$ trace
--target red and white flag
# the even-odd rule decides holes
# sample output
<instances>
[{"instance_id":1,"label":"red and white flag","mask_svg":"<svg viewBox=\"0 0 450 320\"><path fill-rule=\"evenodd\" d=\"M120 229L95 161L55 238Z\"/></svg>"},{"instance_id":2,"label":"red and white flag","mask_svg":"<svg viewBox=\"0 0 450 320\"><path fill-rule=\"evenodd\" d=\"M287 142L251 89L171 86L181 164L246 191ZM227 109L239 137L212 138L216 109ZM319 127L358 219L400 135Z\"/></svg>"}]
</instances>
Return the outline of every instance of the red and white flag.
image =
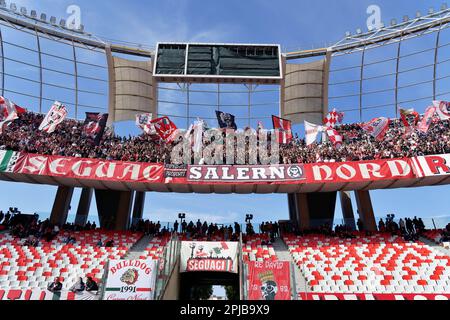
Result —
<instances>
[{"instance_id":1,"label":"red and white flag","mask_svg":"<svg viewBox=\"0 0 450 320\"><path fill-rule=\"evenodd\" d=\"M42 122L39 128L39 130L46 132L50 134L54 132L59 124L61 124L67 116L68 112L65 106L60 103L61 102L56 101L52 106L51 108Z\"/></svg>"},{"instance_id":2,"label":"red and white flag","mask_svg":"<svg viewBox=\"0 0 450 320\"><path fill-rule=\"evenodd\" d=\"M3 132L3 129L7 126L13 121L17 119L19 115L26 112L26 110L25 109L18 106L16 104L9 100L5 98L0 96L0 134L4 133Z\"/></svg>"},{"instance_id":3,"label":"red and white flag","mask_svg":"<svg viewBox=\"0 0 450 320\"><path fill-rule=\"evenodd\" d=\"M162 117L151 121L151 123L154 127L156 131L156 134L163 140L168 143L173 142L178 131L178 130L175 124L167 117Z\"/></svg>"},{"instance_id":4,"label":"red and white flag","mask_svg":"<svg viewBox=\"0 0 450 320\"><path fill-rule=\"evenodd\" d=\"M442 101L433 101L433 104L435 108L436 106L436 111L439 116L441 120L446 120L450 119L450 102Z\"/></svg>"},{"instance_id":5,"label":"red and white flag","mask_svg":"<svg viewBox=\"0 0 450 320\"><path fill-rule=\"evenodd\" d=\"M377 140L382 140L384 137L389 128L390 123L390 119L382 117L378 118L376 118L367 123L362 125L361 127L365 132L369 134Z\"/></svg>"},{"instance_id":6,"label":"red and white flag","mask_svg":"<svg viewBox=\"0 0 450 320\"><path fill-rule=\"evenodd\" d=\"M436 113L436 107L432 106L431 106L426 109L426 110L422 120L419 124L417 128L418 128L418 130L424 133L427 133L430 127L433 122L433 119Z\"/></svg>"},{"instance_id":7,"label":"red and white flag","mask_svg":"<svg viewBox=\"0 0 450 320\"><path fill-rule=\"evenodd\" d=\"M292 122L288 120L275 116L272 116L273 124L275 130L278 130L277 139L278 143L283 144L288 144L292 141L293 137L292 130Z\"/></svg>"},{"instance_id":8,"label":"red and white flag","mask_svg":"<svg viewBox=\"0 0 450 320\"><path fill-rule=\"evenodd\" d=\"M344 113L340 112L337 112L336 109L333 109L333 111L329 113L325 119L324 120L324 126L327 128L334 128L337 122L342 123L344 118Z\"/></svg>"},{"instance_id":9,"label":"red and white flag","mask_svg":"<svg viewBox=\"0 0 450 320\"><path fill-rule=\"evenodd\" d=\"M329 128L326 132L330 140L333 144L335 147L339 148L341 147L343 143L343 139L342 135L339 134L337 130Z\"/></svg>"},{"instance_id":10,"label":"red and white flag","mask_svg":"<svg viewBox=\"0 0 450 320\"><path fill-rule=\"evenodd\" d=\"M420 117L420 115L413 109L404 110L406 109L400 109L400 113L402 121L405 127L414 127L418 124Z\"/></svg>"}]
</instances>

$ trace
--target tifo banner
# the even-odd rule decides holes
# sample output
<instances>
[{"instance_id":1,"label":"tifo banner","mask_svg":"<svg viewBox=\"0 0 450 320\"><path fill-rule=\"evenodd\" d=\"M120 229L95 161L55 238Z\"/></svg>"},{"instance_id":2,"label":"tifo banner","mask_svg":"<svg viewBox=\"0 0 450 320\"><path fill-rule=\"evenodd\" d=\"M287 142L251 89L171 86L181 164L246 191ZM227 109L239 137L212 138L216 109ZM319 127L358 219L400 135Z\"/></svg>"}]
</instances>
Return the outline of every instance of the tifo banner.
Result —
<instances>
[{"instance_id":1,"label":"tifo banner","mask_svg":"<svg viewBox=\"0 0 450 320\"><path fill-rule=\"evenodd\" d=\"M188 166L188 171L187 180L193 182L199 181L218 182L231 182L235 183L240 182L259 182L292 181L305 180L304 170L303 165L282 165L260 166L202 166L198 166Z\"/></svg>"},{"instance_id":2,"label":"tifo banner","mask_svg":"<svg viewBox=\"0 0 450 320\"><path fill-rule=\"evenodd\" d=\"M447 293L443 294L355 294L333 293L300 293L298 297L302 300L450 300L450 294Z\"/></svg>"},{"instance_id":3,"label":"tifo banner","mask_svg":"<svg viewBox=\"0 0 450 320\"><path fill-rule=\"evenodd\" d=\"M147 260L110 260L109 262L108 275L105 288L104 300L153 300L154 298L157 272L158 272L156 262L157 261L149 259Z\"/></svg>"},{"instance_id":4,"label":"tifo banner","mask_svg":"<svg viewBox=\"0 0 450 320\"><path fill-rule=\"evenodd\" d=\"M21 153L14 167L14 173L42 175L69 178L95 180L118 181L152 183L162 183L164 179L164 166L160 164L123 162L92 159L85 159L66 157L25 154Z\"/></svg>"},{"instance_id":5,"label":"tifo banner","mask_svg":"<svg viewBox=\"0 0 450 320\"><path fill-rule=\"evenodd\" d=\"M249 283L248 290L248 300L291 300L290 266L290 262L274 261L267 261L265 262L253 262L249 263L248 268Z\"/></svg>"},{"instance_id":6,"label":"tifo banner","mask_svg":"<svg viewBox=\"0 0 450 320\"><path fill-rule=\"evenodd\" d=\"M412 159L414 169L416 176L421 178L426 177L441 176L450 175L450 153L445 155L441 155L425 156L417 157Z\"/></svg>"},{"instance_id":7,"label":"tifo banner","mask_svg":"<svg viewBox=\"0 0 450 320\"><path fill-rule=\"evenodd\" d=\"M86 292L74 293L70 291L64 291L53 293L47 290L38 289L22 290L0 290L0 301L12 301L16 300L23 301L28 301L51 300L99 300L100 297L95 293L91 292Z\"/></svg>"},{"instance_id":8,"label":"tifo banner","mask_svg":"<svg viewBox=\"0 0 450 320\"><path fill-rule=\"evenodd\" d=\"M199 242L193 241L191 242L182 242L181 251L181 255L180 272L219 272L238 273L238 242Z\"/></svg>"},{"instance_id":9,"label":"tifo banner","mask_svg":"<svg viewBox=\"0 0 450 320\"><path fill-rule=\"evenodd\" d=\"M0 172L4 172L11 173L15 172L16 165L19 159L20 155L20 153L12 151L6 151L2 150L1 152L0 150Z\"/></svg>"}]
</instances>

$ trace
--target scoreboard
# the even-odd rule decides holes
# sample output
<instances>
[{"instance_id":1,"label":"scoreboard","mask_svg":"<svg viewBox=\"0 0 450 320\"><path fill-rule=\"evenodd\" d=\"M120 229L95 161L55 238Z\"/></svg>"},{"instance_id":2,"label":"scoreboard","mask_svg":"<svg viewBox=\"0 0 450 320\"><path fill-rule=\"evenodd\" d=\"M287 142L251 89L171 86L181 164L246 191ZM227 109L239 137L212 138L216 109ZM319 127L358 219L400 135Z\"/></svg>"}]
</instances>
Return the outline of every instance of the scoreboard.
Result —
<instances>
[{"instance_id":1,"label":"scoreboard","mask_svg":"<svg viewBox=\"0 0 450 320\"><path fill-rule=\"evenodd\" d=\"M153 72L155 77L162 82L233 82L278 83L282 78L281 50L279 45L212 44L198 43L158 43L157 48Z\"/></svg>"}]
</instances>

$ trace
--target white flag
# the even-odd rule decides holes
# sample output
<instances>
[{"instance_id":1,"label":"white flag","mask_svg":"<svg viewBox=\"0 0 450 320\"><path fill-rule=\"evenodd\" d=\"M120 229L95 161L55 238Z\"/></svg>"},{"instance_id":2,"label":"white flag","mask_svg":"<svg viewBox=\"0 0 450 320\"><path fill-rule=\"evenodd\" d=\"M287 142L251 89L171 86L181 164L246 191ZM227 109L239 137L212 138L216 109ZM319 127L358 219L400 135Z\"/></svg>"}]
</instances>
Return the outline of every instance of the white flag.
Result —
<instances>
[{"instance_id":1,"label":"white flag","mask_svg":"<svg viewBox=\"0 0 450 320\"><path fill-rule=\"evenodd\" d=\"M315 142L316 142L318 134L323 131L323 127L322 126L313 124L306 121L305 122L305 127L306 141L307 147Z\"/></svg>"},{"instance_id":2,"label":"white flag","mask_svg":"<svg viewBox=\"0 0 450 320\"><path fill-rule=\"evenodd\" d=\"M9 100L3 97L0 97L0 134L2 134L3 130L4 127L8 125L13 121L19 118L18 117L18 116L15 104Z\"/></svg>"},{"instance_id":3,"label":"white flag","mask_svg":"<svg viewBox=\"0 0 450 320\"><path fill-rule=\"evenodd\" d=\"M450 119L450 102L442 101L433 101L434 106L436 107L436 111L438 114L441 120L446 120Z\"/></svg>"},{"instance_id":4,"label":"white flag","mask_svg":"<svg viewBox=\"0 0 450 320\"><path fill-rule=\"evenodd\" d=\"M42 122L39 128L40 131L44 131L48 133L52 133L56 130L57 126L63 122L66 117L68 113L66 107L56 100Z\"/></svg>"},{"instance_id":5,"label":"white flag","mask_svg":"<svg viewBox=\"0 0 450 320\"><path fill-rule=\"evenodd\" d=\"M203 132L205 125L205 123L201 120L197 121L196 121L193 128L194 130L194 146L193 151L196 153L200 153L202 149L203 143Z\"/></svg>"},{"instance_id":6,"label":"white flag","mask_svg":"<svg viewBox=\"0 0 450 320\"><path fill-rule=\"evenodd\" d=\"M156 131L153 124L152 123L152 113L146 113L142 114L136 115L136 125L146 133L146 134L151 135L155 135Z\"/></svg>"}]
</instances>

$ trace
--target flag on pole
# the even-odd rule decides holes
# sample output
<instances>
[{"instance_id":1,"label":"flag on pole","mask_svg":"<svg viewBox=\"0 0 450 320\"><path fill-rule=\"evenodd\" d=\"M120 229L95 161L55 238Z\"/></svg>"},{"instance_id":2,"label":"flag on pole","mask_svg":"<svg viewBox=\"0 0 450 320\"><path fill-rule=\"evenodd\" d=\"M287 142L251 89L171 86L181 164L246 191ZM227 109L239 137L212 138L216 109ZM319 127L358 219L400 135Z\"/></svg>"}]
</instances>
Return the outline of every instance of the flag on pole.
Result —
<instances>
[{"instance_id":1,"label":"flag on pole","mask_svg":"<svg viewBox=\"0 0 450 320\"><path fill-rule=\"evenodd\" d=\"M164 141L168 143L170 143L174 141L176 133L178 132L178 130L175 124L166 116L166 117L159 118L151 121L151 122L155 129L157 135Z\"/></svg>"},{"instance_id":2,"label":"flag on pole","mask_svg":"<svg viewBox=\"0 0 450 320\"><path fill-rule=\"evenodd\" d=\"M373 137L377 140L381 141L384 137L389 128L390 123L390 119L382 117L378 118L376 118L367 123L362 125L361 128L367 133Z\"/></svg>"},{"instance_id":3,"label":"flag on pole","mask_svg":"<svg viewBox=\"0 0 450 320\"><path fill-rule=\"evenodd\" d=\"M104 114L96 113L86 112L86 117L83 128L83 135L93 140L95 145L99 145L104 133L106 126L108 118L108 114Z\"/></svg>"},{"instance_id":4,"label":"flag on pole","mask_svg":"<svg viewBox=\"0 0 450 320\"><path fill-rule=\"evenodd\" d=\"M3 129L7 126L13 121L17 119L19 115L26 112L26 110L16 105L16 104L9 100L5 98L0 96L0 134L4 133L3 132Z\"/></svg>"},{"instance_id":5,"label":"flag on pole","mask_svg":"<svg viewBox=\"0 0 450 320\"><path fill-rule=\"evenodd\" d=\"M235 116L229 113L225 113L221 111L216 111L216 115L218 120L219 127L223 129L230 129L237 130L237 126L235 122Z\"/></svg>"},{"instance_id":6,"label":"flag on pole","mask_svg":"<svg viewBox=\"0 0 450 320\"><path fill-rule=\"evenodd\" d=\"M153 117L152 113L146 113L142 114L136 115L136 125L146 133L146 134L151 135L155 135L156 131L152 123L151 122Z\"/></svg>"},{"instance_id":7,"label":"flag on pole","mask_svg":"<svg viewBox=\"0 0 450 320\"><path fill-rule=\"evenodd\" d=\"M67 116L68 112L65 106L56 100L42 122L39 128L39 130L46 132L49 134L53 133L56 129L58 125L62 123Z\"/></svg>"},{"instance_id":8,"label":"flag on pole","mask_svg":"<svg viewBox=\"0 0 450 320\"><path fill-rule=\"evenodd\" d=\"M205 127L206 126L204 121L200 120L199 120L195 122L193 128L194 132L193 151L196 153L200 153L202 149L203 143L203 134Z\"/></svg>"},{"instance_id":9,"label":"flag on pole","mask_svg":"<svg viewBox=\"0 0 450 320\"><path fill-rule=\"evenodd\" d=\"M450 119L450 102L442 101L433 101L433 104L435 108L436 106L436 111L438 114L441 120L446 120Z\"/></svg>"},{"instance_id":10,"label":"flag on pole","mask_svg":"<svg viewBox=\"0 0 450 320\"><path fill-rule=\"evenodd\" d=\"M318 125L313 124L306 121L305 122L305 127L306 143L308 147L310 145L317 141L317 135L318 137L319 133L323 131L323 127Z\"/></svg>"},{"instance_id":11,"label":"flag on pole","mask_svg":"<svg viewBox=\"0 0 450 320\"><path fill-rule=\"evenodd\" d=\"M418 130L424 133L427 133L431 124L436 113L436 107L432 106L431 106L426 109L426 110L422 120L419 124L417 128L418 128Z\"/></svg>"},{"instance_id":12,"label":"flag on pole","mask_svg":"<svg viewBox=\"0 0 450 320\"><path fill-rule=\"evenodd\" d=\"M343 143L343 139L342 135L339 134L337 130L330 128L328 128L326 132L327 132L328 137L335 147L339 148L341 147Z\"/></svg>"},{"instance_id":13,"label":"flag on pole","mask_svg":"<svg viewBox=\"0 0 450 320\"><path fill-rule=\"evenodd\" d=\"M288 144L292 141L293 137L292 130L292 122L288 120L275 116L272 116L274 130L278 130L277 139L278 143L283 144Z\"/></svg>"}]
</instances>

